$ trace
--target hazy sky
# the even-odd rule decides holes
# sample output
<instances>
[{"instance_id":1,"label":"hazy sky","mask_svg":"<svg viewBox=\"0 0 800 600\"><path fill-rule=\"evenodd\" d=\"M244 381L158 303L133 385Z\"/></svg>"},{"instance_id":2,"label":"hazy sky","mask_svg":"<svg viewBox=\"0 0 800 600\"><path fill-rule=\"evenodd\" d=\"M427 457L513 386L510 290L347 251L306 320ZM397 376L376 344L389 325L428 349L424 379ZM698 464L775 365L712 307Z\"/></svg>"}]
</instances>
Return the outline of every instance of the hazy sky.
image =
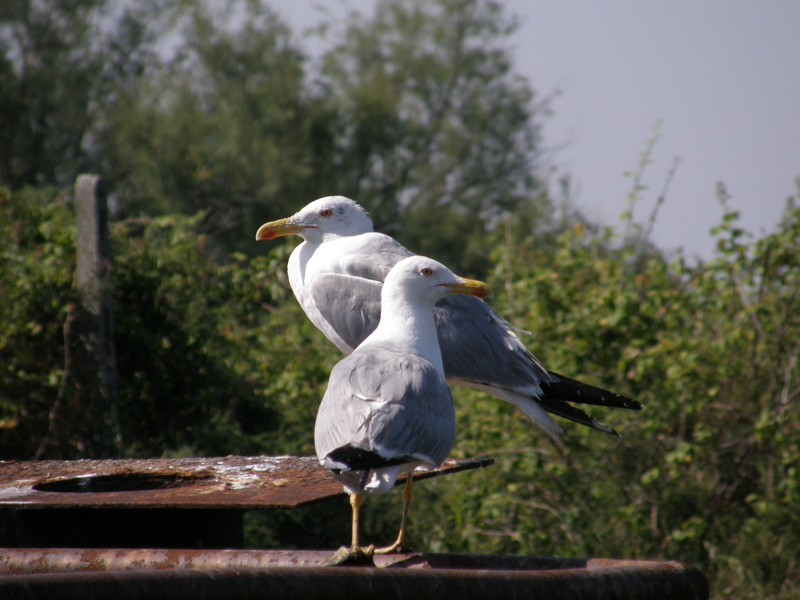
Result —
<instances>
[{"instance_id":1,"label":"hazy sky","mask_svg":"<svg viewBox=\"0 0 800 600\"><path fill-rule=\"evenodd\" d=\"M657 122L661 121L661 137L643 183L649 187L645 202L636 210L639 220L646 220L676 156L681 160L652 235L657 245L668 250L682 245L689 255L711 256L713 242L707 231L720 221L721 211L714 189L718 180L727 183L732 208L742 212L742 225L755 233L775 230L787 197L796 192L795 178L800 176L800 0L677 0L650 2L627 0L579 1L563 0L507 0L507 10L520 16L522 25L512 40L517 71L526 77L540 97L560 91L552 106L555 114L545 121L545 145L556 150L551 157L556 176L570 174L575 202L590 219L615 224L623 210L632 181L623 174L634 169ZM273 4L298 33L321 19L316 0L295 0L290 4ZM350 1L349 5L369 12L374 0Z\"/></svg>"}]
</instances>

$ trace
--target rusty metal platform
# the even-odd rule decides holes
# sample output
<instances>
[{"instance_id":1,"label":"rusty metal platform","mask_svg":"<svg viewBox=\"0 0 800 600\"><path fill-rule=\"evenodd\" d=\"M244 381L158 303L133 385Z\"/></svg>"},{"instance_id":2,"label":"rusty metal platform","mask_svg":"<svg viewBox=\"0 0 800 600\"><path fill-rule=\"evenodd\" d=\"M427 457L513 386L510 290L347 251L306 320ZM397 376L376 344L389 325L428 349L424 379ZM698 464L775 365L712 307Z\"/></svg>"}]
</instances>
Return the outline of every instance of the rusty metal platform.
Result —
<instances>
[{"instance_id":1,"label":"rusty metal platform","mask_svg":"<svg viewBox=\"0 0 800 600\"><path fill-rule=\"evenodd\" d=\"M20 546L62 548L244 548L243 514L249 510L282 509L305 507L344 495L343 487L312 457L253 457L230 456L218 458L0 462L0 508L16 509ZM491 459L447 460L439 469L417 469L414 479L424 479L491 465Z\"/></svg>"},{"instance_id":2,"label":"rusty metal platform","mask_svg":"<svg viewBox=\"0 0 800 600\"><path fill-rule=\"evenodd\" d=\"M336 481L327 470L321 467L315 457L229 456L218 458L153 459L54 461L16 461L0 462L0 508L33 509L57 508L68 509L90 508L129 509L230 509L247 510L303 507L344 494L342 484ZM439 469L417 468L413 479L419 480L492 465L492 459L447 460ZM401 476L398 485L405 481Z\"/></svg>"},{"instance_id":3,"label":"rusty metal platform","mask_svg":"<svg viewBox=\"0 0 800 600\"><path fill-rule=\"evenodd\" d=\"M423 554L417 553L377 556L371 566L321 567L332 551L243 550L242 516L246 510L305 507L343 494L342 487L311 457L229 457L220 458L88 461L0 462L0 507L17 511L25 548L0 548L0 598L152 599L233 600L261 598L347 600L361 597L468 600L472 598L633 599L708 599L709 593L705 576L692 567L678 562ZM415 472L416 480L490 465L491 459L448 461L438 470Z\"/></svg>"},{"instance_id":4,"label":"rusty metal platform","mask_svg":"<svg viewBox=\"0 0 800 600\"><path fill-rule=\"evenodd\" d=\"M600 559L562 559L531 557L423 554L418 553L376 557L375 567L320 567L321 561L331 553L302 551L80 550L48 549L0 550L0 591L3 598L78 599L111 598L122 600L142 597L201 600L214 598L239 599L272 598L289 599L386 598L445 599L538 598L581 600L658 599L705 600L710 595L704 575L687 564L664 561L635 561Z\"/></svg>"}]
</instances>

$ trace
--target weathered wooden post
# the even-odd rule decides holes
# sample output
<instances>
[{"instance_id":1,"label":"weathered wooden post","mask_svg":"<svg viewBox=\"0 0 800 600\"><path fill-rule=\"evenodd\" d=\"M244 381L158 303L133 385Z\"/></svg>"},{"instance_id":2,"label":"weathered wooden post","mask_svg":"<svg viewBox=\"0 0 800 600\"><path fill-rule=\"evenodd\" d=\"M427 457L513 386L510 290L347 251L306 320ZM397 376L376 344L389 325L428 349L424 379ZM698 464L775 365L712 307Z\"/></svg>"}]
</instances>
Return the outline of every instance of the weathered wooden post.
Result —
<instances>
[{"instance_id":1,"label":"weathered wooden post","mask_svg":"<svg viewBox=\"0 0 800 600\"><path fill-rule=\"evenodd\" d=\"M78 177L75 188L77 263L74 284L79 304L73 327L74 380L78 410L85 410L87 418L84 443L90 446L87 450L94 456L116 456L121 442L121 428L119 423L116 351L114 341L114 323L112 281L113 264L108 223L108 213L106 191L100 176L83 174Z\"/></svg>"}]
</instances>

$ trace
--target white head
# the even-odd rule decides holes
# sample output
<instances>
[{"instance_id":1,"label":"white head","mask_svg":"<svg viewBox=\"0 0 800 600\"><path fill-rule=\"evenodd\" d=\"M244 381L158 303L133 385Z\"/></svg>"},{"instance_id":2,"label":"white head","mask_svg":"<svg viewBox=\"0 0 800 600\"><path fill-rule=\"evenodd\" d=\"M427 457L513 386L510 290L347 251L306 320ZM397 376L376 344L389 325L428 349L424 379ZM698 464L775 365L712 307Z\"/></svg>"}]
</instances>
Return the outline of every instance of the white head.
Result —
<instances>
[{"instance_id":1,"label":"white head","mask_svg":"<svg viewBox=\"0 0 800 600\"><path fill-rule=\"evenodd\" d=\"M270 240L283 236L295 234L301 236L306 242L319 243L342 237L355 236L373 231L373 225L366 211L357 202L342 196L329 196L315 200L290 217L264 224L257 231L256 240Z\"/></svg>"},{"instance_id":2,"label":"white head","mask_svg":"<svg viewBox=\"0 0 800 600\"><path fill-rule=\"evenodd\" d=\"M481 298L490 296L490 289L487 284L479 281L461 278L455 274L442 264L430 258L419 256L413 256L400 261L391 269L384 282L382 293L382 304L385 306L395 300L401 299L412 304L432 307L440 300L450 294L459 293L471 295Z\"/></svg>"}]
</instances>

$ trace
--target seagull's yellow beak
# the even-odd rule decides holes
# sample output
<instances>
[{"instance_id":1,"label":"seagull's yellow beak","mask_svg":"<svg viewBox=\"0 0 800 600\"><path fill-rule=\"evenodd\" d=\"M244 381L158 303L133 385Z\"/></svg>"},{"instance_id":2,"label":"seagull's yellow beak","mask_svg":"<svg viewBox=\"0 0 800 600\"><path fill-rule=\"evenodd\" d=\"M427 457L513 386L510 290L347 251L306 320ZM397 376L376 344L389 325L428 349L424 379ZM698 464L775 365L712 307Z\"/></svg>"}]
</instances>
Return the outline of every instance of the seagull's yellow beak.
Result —
<instances>
[{"instance_id":1,"label":"seagull's yellow beak","mask_svg":"<svg viewBox=\"0 0 800 600\"><path fill-rule=\"evenodd\" d=\"M256 236L256 241L267 240L272 240L279 237L296 234L307 226L289 223L289 218L285 218L263 224L257 231Z\"/></svg>"},{"instance_id":2,"label":"seagull's yellow beak","mask_svg":"<svg viewBox=\"0 0 800 600\"><path fill-rule=\"evenodd\" d=\"M459 293L471 295L480 298L485 298L491 295L491 288L486 283L475 280L461 278L460 283L450 283L442 284L454 293Z\"/></svg>"}]
</instances>

